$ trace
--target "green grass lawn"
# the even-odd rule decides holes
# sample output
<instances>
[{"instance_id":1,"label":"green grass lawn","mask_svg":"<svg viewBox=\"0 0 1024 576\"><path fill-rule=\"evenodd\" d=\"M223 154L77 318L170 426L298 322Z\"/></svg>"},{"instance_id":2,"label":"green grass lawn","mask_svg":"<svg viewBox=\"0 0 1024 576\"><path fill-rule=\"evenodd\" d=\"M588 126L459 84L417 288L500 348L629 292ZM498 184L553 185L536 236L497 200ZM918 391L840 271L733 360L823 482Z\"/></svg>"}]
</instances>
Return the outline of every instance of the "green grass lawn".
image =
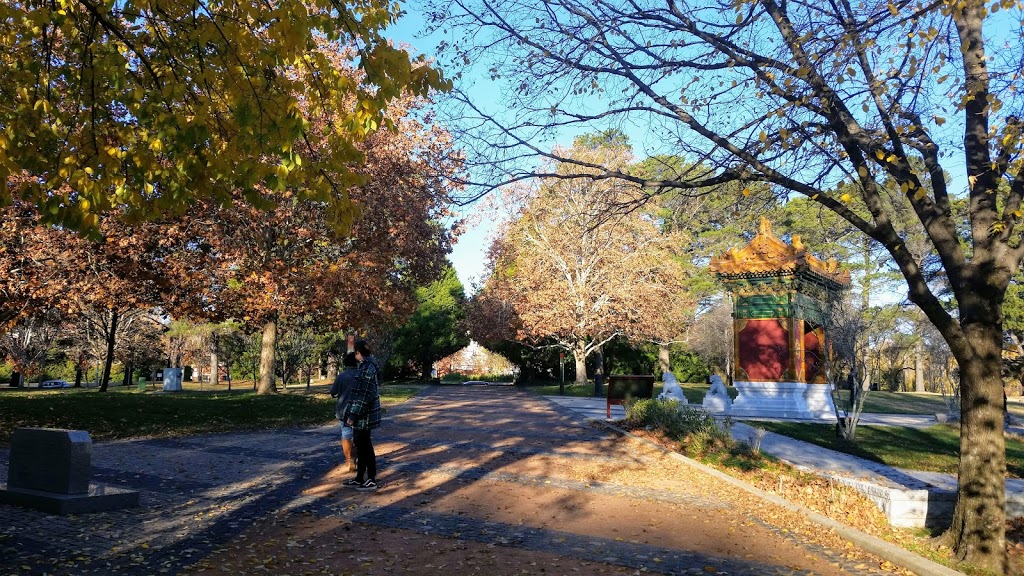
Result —
<instances>
[{"instance_id":1,"label":"green grass lawn","mask_svg":"<svg viewBox=\"0 0 1024 576\"><path fill-rule=\"evenodd\" d=\"M754 424L774 432L831 449L900 468L916 470L956 473L959 453L959 430L958 426L938 425L927 428L918 428L871 426L858 427L856 441L851 443L837 437L834 425L784 422L759 422ZM1017 478L1024 477L1024 442L1008 436L1006 442L1007 469L1010 475Z\"/></svg>"},{"instance_id":2,"label":"green grass lawn","mask_svg":"<svg viewBox=\"0 0 1024 576\"><path fill-rule=\"evenodd\" d=\"M137 391L130 388L113 388L107 393L82 389L11 391L0 392L0 445L8 445L12 431L18 427L49 427L87 430L94 441L124 438L177 436L206 433L320 425L335 419L335 401L323 390L308 394L290 389L288 393L259 396L249 390L205 392L186 391L170 394ZM424 385L382 385L380 398L385 406L400 403L424 390Z\"/></svg>"},{"instance_id":3,"label":"green grass lawn","mask_svg":"<svg viewBox=\"0 0 1024 576\"><path fill-rule=\"evenodd\" d=\"M926 414L945 413L947 409L942 396L937 394L923 394L907 392L893 392L869 391L865 400L864 412L879 413L908 414ZM848 397L848 393L843 390L842 395L844 399Z\"/></svg>"},{"instance_id":4,"label":"green grass lawn","mask_svg":"<svg viewBox=\"0 0 1024 576\"><path fill-rule=\"evenodd\" d=\"M594 385L592 381L586 385L577 385L567 382L564 387L564 395L575 397L594 397ZM536 394L554 396L558 396L560 387L557 383L553 385L533 386L526 386L525 389ZM656 390L660 385L656 384ZM654 393L659 393L660 390Z\"/></svg>"},{"instance_id":5,"label":"green grass lawn","mask_svg":"<svg viewBox=\"0 0 1024 576\"><path fill-rule=\"evenodd\" d=\"M875 413L908 414L928 414L945 413L947 409L942 395L933 393L893 392L871 391L865 399L864 412ZM1019 418L1024 418L1024 404L1011 399L1008 403L1008 411ZM848 393L843 392L843 399Z\"/></svg>"}]
</instances>

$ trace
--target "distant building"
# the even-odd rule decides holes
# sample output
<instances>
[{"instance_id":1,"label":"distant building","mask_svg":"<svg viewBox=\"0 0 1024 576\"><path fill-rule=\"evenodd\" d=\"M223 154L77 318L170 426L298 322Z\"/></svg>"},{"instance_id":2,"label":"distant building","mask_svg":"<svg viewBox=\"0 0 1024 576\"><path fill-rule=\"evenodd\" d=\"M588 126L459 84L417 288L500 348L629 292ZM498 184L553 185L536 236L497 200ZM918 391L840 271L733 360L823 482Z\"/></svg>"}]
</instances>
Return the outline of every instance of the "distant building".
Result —
<instances>
[{"instance_id":1,"label":"distant building","mask_svg":"<svg viewBox=\"0 0 1024 576\"><path fill-rule=\"evenodd\" d=\"M487 349L472 340L469 345L453 354L434 363L433 368L434 377L441 378L450 373L455 373L466 376L479 375L486 375L499 376L514 375L518 374L518 368L503 356Z\"/></svg>"}]
</instances>

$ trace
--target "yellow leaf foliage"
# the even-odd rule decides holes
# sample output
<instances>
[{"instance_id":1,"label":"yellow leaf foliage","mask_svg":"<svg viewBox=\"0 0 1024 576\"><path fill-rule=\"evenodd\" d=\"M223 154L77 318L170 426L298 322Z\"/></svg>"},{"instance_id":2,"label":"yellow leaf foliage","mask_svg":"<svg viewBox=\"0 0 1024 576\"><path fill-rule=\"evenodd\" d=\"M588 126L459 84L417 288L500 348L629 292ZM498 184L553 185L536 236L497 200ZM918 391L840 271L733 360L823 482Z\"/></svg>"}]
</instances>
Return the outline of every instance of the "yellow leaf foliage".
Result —
<instances>
[{"instance_id":1,"label":"yellow leaf foliage","mask_svg":"<svg viewBox=\"0 0 1024 576\"><path fill-rule=\"evenodd\" d=\"M117 213L132 218L179 214L195 200L231 201L233 192L261 185L292 190L348 212L346 190L361 180L347 169L337 178L322 178L323 172L360 163L359 143L383 125L386 106L404 94L422 95L448 86L442 75L423 60L391 45L381 34L399 15L399 6L383 0L338 3L331 0L271 0L265 3L204 0L133 0L99 4L98 10L83 2L32 3L16 0L0 4L0 74L7 97L0 99L0 178L19 177L18 186L0 188L0 204L18 199L42 207L48 223L81 230L94 227L94 214ZM334 130L315 132L310 127L330 117ZM306 152L305 161L297 160L297 151ZM46 204L57 195L64 201Z\"/></svg>"}]
</instances>

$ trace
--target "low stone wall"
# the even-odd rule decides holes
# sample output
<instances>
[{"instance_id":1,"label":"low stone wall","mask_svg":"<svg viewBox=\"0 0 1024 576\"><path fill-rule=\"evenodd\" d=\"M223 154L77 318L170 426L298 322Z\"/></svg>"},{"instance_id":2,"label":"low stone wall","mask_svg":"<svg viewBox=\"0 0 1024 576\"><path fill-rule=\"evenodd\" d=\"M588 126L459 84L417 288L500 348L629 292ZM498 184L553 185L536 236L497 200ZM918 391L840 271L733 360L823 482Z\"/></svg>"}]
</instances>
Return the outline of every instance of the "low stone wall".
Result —
<instances>
[{"instance_id":1,"label":"low stone wall","mask_svg":"<svg viewBox=\"0 0 1024 576\"><path fill-rule=\"evenodd\" d=\"M924 527L948 527L951 522L956 502L956 492L939 488L923 489L900 489L884 487L864 480L825 474L822 475L853 488L866 496L878 505L893 526L913 528ZM1024 517L1024 493L1007 491L1005 511L1008 518Z\"/></svg>"}]
</instances>

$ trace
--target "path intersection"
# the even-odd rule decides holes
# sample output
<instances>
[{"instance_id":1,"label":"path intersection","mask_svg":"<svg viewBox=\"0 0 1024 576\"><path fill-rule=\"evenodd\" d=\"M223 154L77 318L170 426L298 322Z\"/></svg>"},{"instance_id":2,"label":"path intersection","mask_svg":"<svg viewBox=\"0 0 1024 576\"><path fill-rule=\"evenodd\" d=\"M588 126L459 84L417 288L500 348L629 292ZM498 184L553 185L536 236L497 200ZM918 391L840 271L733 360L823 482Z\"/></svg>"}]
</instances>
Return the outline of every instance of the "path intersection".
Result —
<instances>
[{"instance_id":1,"label":"path intersection","mask_svg":"<svg viewBox=\"0 0 1024 576\"><path fill-rule=\"evenodd\" d=\"M878 574L880 561L794 514L717 484L715 479L638 442L625 439L545 399L506 387L437 387L391 410L375 436L382 488L374 494L344 488L337 427L101 443L93 446L94 479L142 491L142 506L137 509L72 517L56 517L0 505L0 574L384 574L716 574L739 575L809 574ZM0 452L0 481L6 473L7 452Z\"/></svg>"}]
</instances>

